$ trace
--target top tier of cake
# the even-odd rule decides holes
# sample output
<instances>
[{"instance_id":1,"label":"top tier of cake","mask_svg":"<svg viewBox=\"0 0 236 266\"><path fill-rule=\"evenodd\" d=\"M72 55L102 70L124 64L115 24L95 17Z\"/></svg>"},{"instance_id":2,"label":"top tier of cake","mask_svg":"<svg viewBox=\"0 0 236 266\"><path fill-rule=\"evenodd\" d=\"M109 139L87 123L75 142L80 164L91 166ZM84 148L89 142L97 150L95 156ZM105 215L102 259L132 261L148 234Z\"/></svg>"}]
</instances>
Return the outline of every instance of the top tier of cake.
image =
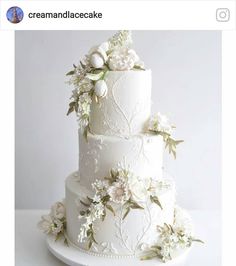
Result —
<instances>
[{"instance_id":1,"label":"top tier of cake","mask_svg":"<svg viewBox=\"0 0 236 266\"><path fill-rule=\"evenodd\" d=\"M138 134L144 132L151 112L151 70L134 70L132 71L108 71L104 79L107 85L107 89L108 89L106 97L102 98L97 104L94 98L91 105L90 124L90 129L91 133L95 134L111 136L129 136Z\"/></svg>"}]
</instances>

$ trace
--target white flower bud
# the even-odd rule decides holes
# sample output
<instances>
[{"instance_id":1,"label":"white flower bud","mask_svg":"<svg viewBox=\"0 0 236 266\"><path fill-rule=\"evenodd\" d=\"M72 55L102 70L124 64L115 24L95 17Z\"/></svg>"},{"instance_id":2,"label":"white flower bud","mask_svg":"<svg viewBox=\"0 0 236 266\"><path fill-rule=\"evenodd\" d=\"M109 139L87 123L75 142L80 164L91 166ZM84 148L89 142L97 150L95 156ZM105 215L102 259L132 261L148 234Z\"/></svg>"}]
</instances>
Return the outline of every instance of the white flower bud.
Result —
<instances>
[{"instance_id":1,"label":"white flower bud","mask_svg":"<svg viewBox=\"0 0 236 266\"><path fill-rule=\"evenodd\" d=\"M103 58L104 62L106 62L108 58L108 57L105 50L101 47L98 47L97 51L95 52L97 53Z\"/></svg>"},{"instance_id":2,"label":"white flower bud","mask_svg":"<svg viewBox=\"0 0 236 266\"><path fill-rule=\"evenodd\" d=\"M108 89L107 86L106 82L103 80L98 80L95 85L95 88L94 88L96 96L100 98L102 98L106 96L107 94Z\"/></svg>"},{"instance_id":3,"label":"white flower bud","mask_svg":"<svg viewBox=\"0 0 236 266\"><path fill-rule=\"evenodd\" d=\"M90 57L90 62L94 68L99 68L103 67L104 63L104 59L102 57L99 53L93 53Z\"/></svg>"},{"instance_id":4,"label":"white flower bud","mask_svg":"<svg viewBox=\"0 0 236 266\"><path fill-rule=\"evenodd\" d=\"M104 42L98 47L104 50L106 53L109 49L109 43L108 42Z\"/></svg>"}]
</instances>

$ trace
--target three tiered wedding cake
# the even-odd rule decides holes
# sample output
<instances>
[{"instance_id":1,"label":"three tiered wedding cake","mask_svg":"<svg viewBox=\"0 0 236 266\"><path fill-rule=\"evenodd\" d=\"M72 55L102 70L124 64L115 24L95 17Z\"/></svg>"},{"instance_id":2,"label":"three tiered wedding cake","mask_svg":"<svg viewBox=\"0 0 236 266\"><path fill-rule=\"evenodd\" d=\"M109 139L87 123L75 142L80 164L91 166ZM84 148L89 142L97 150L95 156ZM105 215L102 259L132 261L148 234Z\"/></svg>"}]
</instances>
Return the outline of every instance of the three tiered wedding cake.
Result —
<instances>
[{"instance_id":1,"label":"three tiered wedding cake","mask_svg":"<svg viewBox=\"0 0 236 266\"><path fill-rule=\"evenodd\" d=\"M42 217L39 226L45 233L55 235L56 239L63 235L66 244L75 246L89 254L116 258L133 256L143 259L148 259L157 257L165 261L170 259L178 254L179 250L189 248L193 241L201 241L193 238L193 227L189 215L175 204L175 188L173 180L164 178L162 173L163 149L167 148L170 154L176 157L176 146L183 140L174 140L171 135L174 128L169 122L166 116L159 113L151 117L151 70L145 69L137 54L131 47L132 40L130 31L120 31L107 41L98 46L92 48L78 66L74 65L74 69L67 74L74 88L69 107L68 114L75 111L77 115L79 124L79 171L72 174L66 179L66 197L64 202L58 202L52 206L50 214Z\"/></svg>"}]
</instances>

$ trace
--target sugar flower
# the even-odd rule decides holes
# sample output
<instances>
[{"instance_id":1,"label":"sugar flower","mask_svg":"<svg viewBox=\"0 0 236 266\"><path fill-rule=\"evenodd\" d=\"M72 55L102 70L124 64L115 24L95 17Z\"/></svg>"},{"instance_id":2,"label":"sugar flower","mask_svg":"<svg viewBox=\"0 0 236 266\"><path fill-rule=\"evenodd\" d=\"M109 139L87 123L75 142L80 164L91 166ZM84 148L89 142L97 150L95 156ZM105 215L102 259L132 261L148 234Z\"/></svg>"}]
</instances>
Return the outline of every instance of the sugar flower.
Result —
<instances>
[{"instance_id":1,"label":"sugar flower","mask_svg":"<svg viewBox=\"0 0 236 266\"><path fill-rule=\"evenodd\" d=\"M95 83L94 92L95 90L95 95L100 98L102 98L106 96L107 94L108 88L106 82L103 80L99 80Z\"/></svg>"},{"instance_id":2,"label":"sugar flower","mask_svg":"<svg viewBox=\"0 0 236 266\"><path fill-rule=\"evenodd\" d=\"M38 224L38 228L44 232L46 234L50 234L52 231L53 221L51 216L49 215L44 215L41 217L41 221Z\"/></svg>"},{"instance_id":3,"label":"sugar flower","mask_svg":"<svg viewBox=\"0 0 236 266\"><path fill-rule=\"evenodd\" d=\"M108 64L109 64L109 68L112 70L121 71L129 70L133 68L135 65L135 63L139 61L139 57L138 56L134 50L126 47L122 47L113 51L110 56Z\"/></svg>"},{"instance_id":4,"label":"sugar flower","mask_svg":"<svg viewBox=\"0 0 236 266\"><path fill-rule=\"evenodd\" d=\"M51 210L49 214L47 215L43 215L41 218L41 220L38 224L38 228L41 230L46 234L50 234L56 237L54 238L57 239L59 238L57 237L63 236L64 238L65 243L67 243L64 233L66 228L66 212L65 207L63 202L56 202L51 208Z\"/></svg>"},{"instance_id":5,"label":"sugar flower","mask_svg":"<svg viewBox=\"0 0 236 266\"><path fill-rule=\"evenodd\" d=\"M129 193L128 189L125 183L120 181L116 181L112 186L108 188L108 195L110 196L110 200L113 202L118 203L123 203L128 200L130 196Z\"/></svg>"},{"instance_id":6,"label":"sugar flower","mask_svg":"<svg viewBox=\"0 0 236 266\"><path fill-rule=\"evenodd\" d=\"M171 134L173 127L170 123L168 118L166 117L168 116L162 115L159 111L158 113L150 118L149 125L149 130L151 130L160 132L164 132L170 134Z\"/></svg>"},{"instance_id":7,"label":"sugar flower","mask_svg":"<svg viewBox=\"0 0 236 266\"><path fill-rule=\"evenodd\" d=\"M51 208L51 216L57 219L61 219L65 218L65 215L66 213L64 204L61 202L56 202Z\"/></svg>"}]
</instances>

